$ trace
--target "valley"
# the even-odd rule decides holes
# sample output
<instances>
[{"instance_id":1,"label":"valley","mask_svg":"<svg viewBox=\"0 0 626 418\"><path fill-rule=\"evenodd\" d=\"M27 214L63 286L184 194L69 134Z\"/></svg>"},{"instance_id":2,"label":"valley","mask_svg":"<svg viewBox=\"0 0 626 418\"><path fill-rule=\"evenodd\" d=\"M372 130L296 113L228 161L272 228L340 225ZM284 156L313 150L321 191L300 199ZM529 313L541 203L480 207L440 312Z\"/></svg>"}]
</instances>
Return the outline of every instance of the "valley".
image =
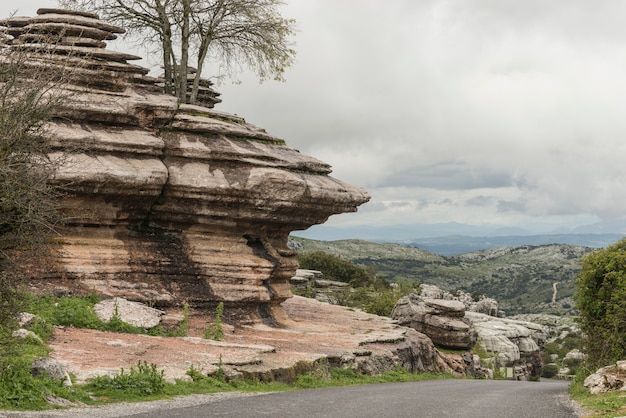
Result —
<instances>
[{"instance_id":1,"label":"valley","mask_svg":"<svg viewBox=\"0 0 626 418\"><path fill-rule=\"evenodd\" d=\"M507 315L526 313L547 313L561 315L575 315L573 296L575 289L575 281L580 270L582 260L593 248L567 244L527 245L489 249L452 256L442 256L419 248L396 244L382 244L359 240L319 241L296 237L291 237L300 251L324 251L363 266L372 266L379 275L392 282L407 280L436 285L453 293L459 289L476 296L484 295L496 299Z\"/></svg>"}]
</instances>

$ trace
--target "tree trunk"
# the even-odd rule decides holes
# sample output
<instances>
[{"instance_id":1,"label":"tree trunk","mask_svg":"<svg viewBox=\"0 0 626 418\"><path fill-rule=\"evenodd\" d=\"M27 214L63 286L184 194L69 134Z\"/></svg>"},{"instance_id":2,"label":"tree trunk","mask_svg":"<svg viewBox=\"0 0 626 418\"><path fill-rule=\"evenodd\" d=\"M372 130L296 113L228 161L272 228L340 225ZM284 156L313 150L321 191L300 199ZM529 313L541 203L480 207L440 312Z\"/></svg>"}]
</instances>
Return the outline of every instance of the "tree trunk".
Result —
<instances>
[{"instance_id":1,"label":"tree trunk","mask_svg":"<svg viewBox=\"0 0 626 418\"><path fill-rule=\"evenodd\" d=\"M175 59L172 63L173 56L172 37L171 24L166 10L167 2L162 4L160 0L156 0L155 5L158 16L158 18L161 28L161 39L163 59L164 78L165 83L164 90L165 94L174 94L175 89L173 84L175 75L172 67L175 65Z\"/></svg>"},{"instance_id":2,"label":"tree trunk","mask_svg":"<svg viewBox=\"0 0 626 418\"><path fill-rule=\"evenodd\" d=\"M190 0L182 0L183 12L181 34L181 57L178 75L178 99L180 103L187 103L187 81L188 71L189 51L190 29L190 17L191 11Z\"/></svg>"},{"instance_id":3,"label":"tree trunk","mask_svg":"<svg viewBox=\"0 0 626 418\"><path fill-rule=\"evenodd\" d=\"M197 71L194 78L190 101L191 104L196 104L199 88L201 76L205 59L208 51L208 47L210 44L209 34L203 34L202 37L200 47L198 53L197 67Z\"/></svg>"}]
</instances>

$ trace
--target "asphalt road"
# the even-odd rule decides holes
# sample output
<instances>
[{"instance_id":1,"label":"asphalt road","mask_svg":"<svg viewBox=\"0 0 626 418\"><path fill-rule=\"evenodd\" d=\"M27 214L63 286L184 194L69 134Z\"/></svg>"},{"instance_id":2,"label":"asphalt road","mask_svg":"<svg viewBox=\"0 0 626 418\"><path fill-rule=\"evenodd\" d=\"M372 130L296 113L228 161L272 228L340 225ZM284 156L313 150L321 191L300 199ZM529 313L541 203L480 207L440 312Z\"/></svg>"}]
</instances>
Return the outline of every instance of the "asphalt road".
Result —
<instances>
[{"instance_id":1,"label":"asphalt road","mask_svg":"<svg viewBox=\"0 0 626 418\"><path fill-rule=\"evenodd\" d=\"M303 417L307 418L324 417L342 418L387 417L442 417L519 418L526 417L549 418L569 418L578 416L569 400L567 393L567 382L553 381L527 382L476 380L438 380L418 382L382 384L296 391L227 399L202 405L129 415L135 418L168 418L177 417L188 418L211 417Z\"/></svg>"}]
</instances>

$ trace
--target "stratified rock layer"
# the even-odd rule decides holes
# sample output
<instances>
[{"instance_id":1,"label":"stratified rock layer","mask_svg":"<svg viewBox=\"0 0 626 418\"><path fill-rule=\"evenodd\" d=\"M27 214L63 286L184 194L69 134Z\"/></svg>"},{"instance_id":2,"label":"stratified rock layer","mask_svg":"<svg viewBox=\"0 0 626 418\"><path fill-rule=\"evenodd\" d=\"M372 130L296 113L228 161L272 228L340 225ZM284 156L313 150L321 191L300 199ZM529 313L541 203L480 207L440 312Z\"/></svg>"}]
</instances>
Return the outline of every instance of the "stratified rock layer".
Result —
<instances>
[{"instance_id":1,"label":"stratified rock layer","mask_svg":"<svg viewBox=\"0 0 626 418\"><path fill-rule=\"evenodd\" d=\"M85 290L167 305L186 303L196 306L213 306L222 300L226 305L225 313L241 319L263 319L272 324L284 315L279 304L291 295L289 281L297 267L296 253L287 247L288 233L322 223L331 215L353 211L370 198L365 191L330 177L330 166L286 146L285 142L235 116L203 107L177 104L176 98L160 93L157 80L147 76L148 70L126 62L138 57L105 50L105 42L124 30L100 21L95 15L70 13L54 9L41 9L34 18L13 17L0 22L10 36L5 46L30 53L33 68L51 64L71 67L68 84L61 89L70 96L48 127L50 141L66 159L55 180L68 193L62 207L71 217L61 237L55 268L31 270L59 288L62 279L80 280Z\"/></svg>"}]
</instances>

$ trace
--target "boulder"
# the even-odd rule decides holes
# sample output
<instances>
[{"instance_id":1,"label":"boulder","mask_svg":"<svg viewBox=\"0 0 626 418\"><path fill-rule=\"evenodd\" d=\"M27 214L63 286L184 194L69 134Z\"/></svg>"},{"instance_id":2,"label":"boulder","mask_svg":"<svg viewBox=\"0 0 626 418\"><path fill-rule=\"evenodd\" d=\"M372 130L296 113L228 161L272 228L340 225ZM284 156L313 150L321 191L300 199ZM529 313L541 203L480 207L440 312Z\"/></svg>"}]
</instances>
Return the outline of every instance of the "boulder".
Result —
<instances>
[{"instance_id":1,"label":"boulder","mask_svg":"<svg viewBox=\"0 0 626 418\"><path fill-rule=\"evenodd\" d=\"M62 382L65 386L71 386L72 384L71 379L69 375L58 361L52 358L37 358L32 362L31 367L31 374L34 376L40 376L46 374L51 378L58 381Z\"/></svg>"},{"instance_id":2,"label":"boulder","mask_svg":"<svg viewBox=\"0 0 626 418\"><path fill-rule=\"evenodd\" d=\"M582 361L586 360L587 356L586 354L577 349L574 349L565 354L564 360L571 360L569 359Z\"/></svg>"},{"instance_id":3,"label":"boulder","mask_svg":"<svg viewBox=\"0 0 626 418\"><path fill-rule=\"evenodd\" d=\"M25 339L30 338L40 343L40 344L44 344L44 341L37 334L32 331L21 328L12 332L12 336L19 338Z\"/></svg>"},{"instance_id":4,"label":"boulder","mask_svg":"<svg viewBox=\"0 0 626 418\"><path fill-rule=\"evenodd\" d=\"M323 273L319 271L303 269L296 269L296 275L290 279L291 286L295 289L297 294L313 298L319 301L334 304L338 304L340 299L344 297L351 291L351 287L348 283L323 279Z\"/></svg>"},{"instance_id":5,"label":"boulder","mask_svg":"<svg viewBox=\"0 0 626 418\"><path fill-rule=\"evenodd\" d=\"M435 345L457 349L471 349L476 341L477 335L471 324L465 317L464 305L457 301L428 298L413 294L400 298L392 310L391 317L401 325L407 326L425 334L432 339Z\"/></svg>"},{"instance_id":6,"label":"boulder","mask_svg":"<svg viewBox=\"0 0 626 418\"><path fill-rule=\"evenodd\" d=\"M615 364L598 369L595 373L587 377L584 382L584 386L589 389L591 394L599 394L617 390L626 390L626 361L620 361Z\"/></svg>"},{"instance_id":7,"label":"boulder","mask_svg":"<svg viewBox=\"0 0 626 418\"><path fill-rule=\"evenodd\" d=\"M122 321L134 326L148 329L153 328L159 325L164 312L160 310L150 307L138 302L134 302L121 298L115 298L102 301L94 305L94 311L100 320L108 323L115 315Z\"/></svg>"},{"instance_id":8,"label":"boulder","mask_svg":"<svg viewBox=\"0 0 626 418\"><path fill-rule=\"evenodd\" d=\"M65 157L54 179L66 196L61 205L69 220L59 236L55 259L45 264L26 259L22 262L38 288L49 293L69 278L82 286L82 291L170 307L188 303L192 308L211 309L223 301L225 320L277 324L286 315L280 304L292 295L289 282L298 265L296 253L286 245L290 232L325 222L333 214L353 212L370 198L366 191L331 177L331 166L287 146L285 141L235 115L210 108L219 101L209 82L203 82L202 101L206 106L178 105L176 98L162 93L162 81L146 75L150 70L127 62L138 57L106 51L104 41L115 38L124 29L99 21L95 15L44 8L36 18L8 18L0 22L9 36L3 39L4 46L29 51L29 65L36 69L70 64L69 84L57 87L66 97L45 130L56 152L51 157ZM54 47L44 43L43 32L60 43Z\"/></svg>"}]
</instances>

